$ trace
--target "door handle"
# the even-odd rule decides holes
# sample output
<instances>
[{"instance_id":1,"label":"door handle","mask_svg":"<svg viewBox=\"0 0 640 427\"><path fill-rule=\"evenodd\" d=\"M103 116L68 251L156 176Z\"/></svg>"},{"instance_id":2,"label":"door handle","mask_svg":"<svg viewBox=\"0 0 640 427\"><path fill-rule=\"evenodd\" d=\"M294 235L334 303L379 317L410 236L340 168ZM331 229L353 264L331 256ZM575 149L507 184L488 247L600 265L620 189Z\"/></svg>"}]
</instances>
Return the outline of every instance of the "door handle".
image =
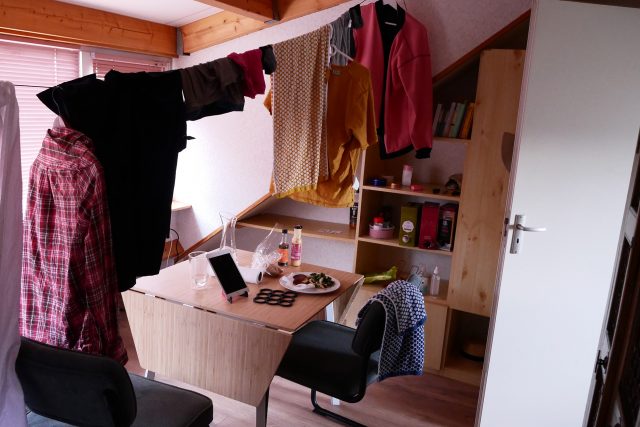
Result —
<instances>
[{"instance_id":1,"label":"door handle","mask_svg":"<svg viewBox=\"0 0 640 427\"><path fill-rule=\"evenodd\" d=\"M532 232L542 232L546 231L546 227L527 227L519 223L516 223L514 227L516 229L521 231Z\"/></svg>"},{"instance_id":2,"label":"door handle","mask_svg":"<svg viewBox=\"0 0 640 427\"><path fill-rule=\"evenodd\" d=\"M526 220L526 215L515 215L514 221L514 225L509 227L514 230L511 243L510 250L510 254L515 254L519 253L522 247L522 232L542 232L547 231L546 227L529 227L525 226Z\"/></svg>"}]
</instances>

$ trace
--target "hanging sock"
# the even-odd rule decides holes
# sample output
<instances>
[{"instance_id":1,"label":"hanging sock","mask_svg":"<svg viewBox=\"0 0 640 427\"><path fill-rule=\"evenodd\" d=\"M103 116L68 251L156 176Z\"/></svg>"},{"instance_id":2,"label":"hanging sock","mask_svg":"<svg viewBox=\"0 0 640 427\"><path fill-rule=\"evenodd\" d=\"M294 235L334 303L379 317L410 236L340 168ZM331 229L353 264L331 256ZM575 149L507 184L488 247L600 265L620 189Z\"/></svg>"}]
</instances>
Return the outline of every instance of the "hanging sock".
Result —
<instances>
[{"instance_id":1,"label":"hanging sock","mask_svg":"<svg viewBox=\"0 0 640 427\"><path fill-rule=\"evenodd\" d=\"M253 99L258 94L264 94L266 87L262 62L263 53L261 49L254 49L240 54L234 52L227 56L243 70L243 80L242 84L243 90L243 95Z\"/></svg>"},{"instance_id":2,"label":"hanging sock","mask_svg":"<svg viewBox=\"0 0 640 427\"><path fill-rule=\"evenodd\" d=\"M261 58L263 69L265 74L269 75L275 72L277 67L277 61L273 49L272 45L261 46L260 49L262 52L262 58Z\"/></svg>"}]
</instances>

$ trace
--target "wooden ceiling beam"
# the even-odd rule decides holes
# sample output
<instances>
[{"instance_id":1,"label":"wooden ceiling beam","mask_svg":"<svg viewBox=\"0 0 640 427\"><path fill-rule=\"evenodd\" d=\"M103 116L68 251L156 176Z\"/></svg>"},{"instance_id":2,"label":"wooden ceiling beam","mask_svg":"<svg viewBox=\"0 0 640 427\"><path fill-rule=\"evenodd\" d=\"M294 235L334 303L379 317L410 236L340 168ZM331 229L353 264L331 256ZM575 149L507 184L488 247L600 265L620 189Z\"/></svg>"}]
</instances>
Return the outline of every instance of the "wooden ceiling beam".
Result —
<instances>
[{"instance_id":1,"label":"wooden ceiling beam","mask_svg":"<svg viewBox=\"0 0 640 427\"><path fill-rule=\"evenodd\" d=\"M273 10L274 2L273 0L197 0L197 1L205 4L223 9L226 11L235 13L262 22L266 22L278 19Z\"/></svg>"},{"instance_id":2,"label":"wooden ceiling beam","mask_svg":"<svg viewBox=\"0 0 640 427\"><path fill-rule=\"evenodd\" d=\"M176 57L177 36L175 27L161 24L52 0L0 0L0 34L4 34L81 45L102 47L169 57Z\"/></svg>"},{"instance_id":3,"label":"wooden ceiling beam","mask_svg":"<svg viewBox=\"0 0 640 427\"><path fill-rule=\"evenodd\" d=\"M183 40L183 49L184 53L190 53L234 39L260 30L272 25L275 25L330 8L346 2L349 0L278 0L278 6L280 13L280 21L273 21L269 23L258 21L230 11L225 11L180 27Z\"/></svg>"},{"instance_id":4,"label":"wooden ceiling beam","mask_svg":"<svg viewBox=\"0 0 640 427\"><path fill-rule=\"evenodd\" d=\"M277 0L282 21L291 20L327 9L349 1L350 0Z\"/></svg>"},{"instance_id":5,"label":"wooden ceiling beam","mask_svg":"<svg viewBox=\"0 0 640 427\"><path fill-rule=\"evenodd\" d=\"M260 30L269 26L268 24L231 12L224 11L185 25L179 28L182 34L183 48L184 53L190 53L246 35Z\"/></svg>"}]
</instances>

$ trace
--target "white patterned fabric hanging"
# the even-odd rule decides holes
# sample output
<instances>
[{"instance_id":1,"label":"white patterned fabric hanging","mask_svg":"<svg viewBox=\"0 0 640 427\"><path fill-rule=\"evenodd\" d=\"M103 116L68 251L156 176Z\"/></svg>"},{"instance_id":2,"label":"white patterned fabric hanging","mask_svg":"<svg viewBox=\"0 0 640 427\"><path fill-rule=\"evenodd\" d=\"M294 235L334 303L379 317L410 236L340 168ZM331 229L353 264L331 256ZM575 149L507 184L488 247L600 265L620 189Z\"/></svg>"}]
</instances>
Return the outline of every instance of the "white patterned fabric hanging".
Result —
<instances>
[{"instance_id":1,"label":"white patterned fabric hanging","mask_svg":"<svg viewBox=\"0 0 640 427\"><path fill-rule=\"evenodd\" d=\"M325 180L329 177L327 154L326 123L326 109L327 95L325 74L328 66L329 26L324 26L316 31L273 45L274 52L279 66L272 76L272 107L274 130L274 160L273 175L276 197L284 197L298 191L316 189L317 183Z\"/></svg>"}]
</instances>

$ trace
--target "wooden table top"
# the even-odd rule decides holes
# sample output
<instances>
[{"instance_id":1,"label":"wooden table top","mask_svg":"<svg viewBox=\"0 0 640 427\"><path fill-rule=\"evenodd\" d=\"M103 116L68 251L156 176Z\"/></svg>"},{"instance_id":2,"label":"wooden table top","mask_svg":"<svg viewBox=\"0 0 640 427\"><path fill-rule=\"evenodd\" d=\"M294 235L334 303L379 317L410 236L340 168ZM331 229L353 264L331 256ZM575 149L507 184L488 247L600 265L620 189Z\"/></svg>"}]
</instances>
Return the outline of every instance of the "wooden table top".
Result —
<instances>
[{"instance_id":1,"label":"wooden table top","mask_svg":"<svg viewBox=\"0 0 640 427\"><path fill-rule=\"evenodd\" d=\"M279 284L278 279L265 275L262 283L258 285L248 283L249 297L235 297L231 304L226 301L217 278L209 277L206 288L197 290L192 288L190 279L189 262L185 261L164 269L157 275L138 278L132 290L168 300L173 302L248 321L289 332L294 332L350 288L355 285L362 279L361 275L304 263L299 267L284 267L285 275L294 272L322 272L331 276L340 281L340 288L331 293L310 295L299 293L293 305L289 307L254 303L253 298L262 288L287 290ZM252 252L237 250L239 265L249 266Z\"/></svg>"}]
</instances>

